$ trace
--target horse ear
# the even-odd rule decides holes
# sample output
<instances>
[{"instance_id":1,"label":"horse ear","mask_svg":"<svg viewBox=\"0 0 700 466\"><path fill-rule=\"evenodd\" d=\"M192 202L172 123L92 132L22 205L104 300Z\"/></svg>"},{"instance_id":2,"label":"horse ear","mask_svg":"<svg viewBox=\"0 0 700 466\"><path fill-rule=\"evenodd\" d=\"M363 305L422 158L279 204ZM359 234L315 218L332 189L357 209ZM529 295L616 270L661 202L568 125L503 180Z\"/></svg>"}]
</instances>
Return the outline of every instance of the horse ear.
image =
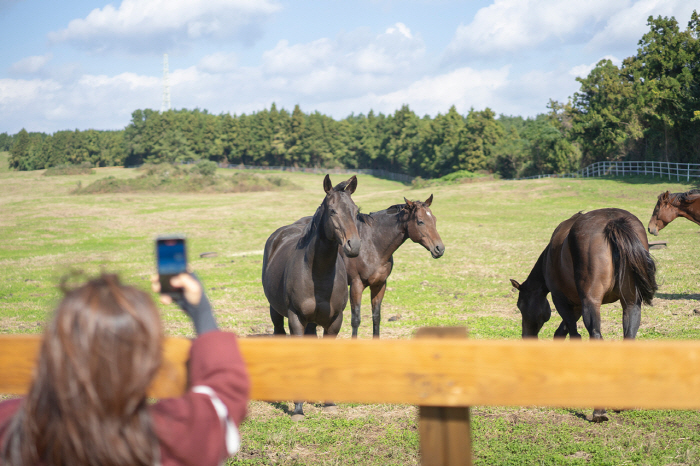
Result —
<instances>
[{"instance_id":1,"label":"horse ear","mask_svg":"<svg viewBox=\"0 0 700 466\"><path fill-rule=\"evenodd\" d=\"M406 204L409 209L413 209L414 207L414 202L413 202L409 200L404 197L405 204Z\"/></svg>"},{"instance_id":2,"label":"horse ear","mask_svg":"<svg viewBox=\"0 0 700 466\"><path fill-rule=\"evenodd\" d=\"M332 185L329 175L327 174L324 179L323 184L324 189L326 193L329 193L332 189L333 188Z\"/></svg>"},{"instance_id":3,"label":"horse ear","mask_svg":"<svg viewBox=\"0 0 700 466\"><path fill-rule=\"evenodd\" d=\"M514 288L520 290L520 283L519 283L515 280L514 279L510 279L510 281Z\"/></svg>"},{"instance_id":4,"label":"horse ear","mask_svg":"<svg viewBox=\"0 0 700 466\"><path fill-rule=\"evenodd\" d=\"M353 175L353 176L348 182L344 189L344 191L351 195L355 192L357 186L358 180L357 182L357 177Z\"/></svg>"},{"instance_id":5,"label":"horse ear","mask_svg":"<svg viewBox=\"0 0 700 466\"><path fill-rule=\"evenodd\" d=\"M431 194L429 198L424 202L427 206L430 206L432 202L433 198L433 194Z\"/></svg>"},{"instance_id":6,"label":"horse ear","mask_svg":"<svg viewBox=\"0 0 700 466\"><path fill-rule=\"evenodd\" d=\"M662 194L662 200L667 201L668 201L670 194L670 193L671 192L667 191Z\"/></svg>"}]
</instances>

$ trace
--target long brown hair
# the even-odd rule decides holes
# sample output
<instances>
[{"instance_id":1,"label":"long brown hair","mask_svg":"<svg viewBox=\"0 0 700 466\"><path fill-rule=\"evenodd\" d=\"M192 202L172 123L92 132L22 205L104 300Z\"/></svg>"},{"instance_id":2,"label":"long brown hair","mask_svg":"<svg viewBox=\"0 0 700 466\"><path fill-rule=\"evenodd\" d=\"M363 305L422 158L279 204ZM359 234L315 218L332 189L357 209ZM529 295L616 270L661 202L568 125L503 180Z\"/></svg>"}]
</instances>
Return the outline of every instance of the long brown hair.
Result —
<instances>
[{"instance_id":1,"label":"long brown hair","mask_svg":"<svg viewBox=\"0 0 700 466\"><path fill-rule=\"evenodd\" d=\"M29 392L7 430L1 456L6 464L15 466L41 464L54 465L152 465L157 461L158 445L147 408L146 391L160 365L162 334L158 311L149 295L132 287L122 285L116 275L104 274L66 293L46 331L40 352L35 378Z\"/></svg>"}]
</instances>

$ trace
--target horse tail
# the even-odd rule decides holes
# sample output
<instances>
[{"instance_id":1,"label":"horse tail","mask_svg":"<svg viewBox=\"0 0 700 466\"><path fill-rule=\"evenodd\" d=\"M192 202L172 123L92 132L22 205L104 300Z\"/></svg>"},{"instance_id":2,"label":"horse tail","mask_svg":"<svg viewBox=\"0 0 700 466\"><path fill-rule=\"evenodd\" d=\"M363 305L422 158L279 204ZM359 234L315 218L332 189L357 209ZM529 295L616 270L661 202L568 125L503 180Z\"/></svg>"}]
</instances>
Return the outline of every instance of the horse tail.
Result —
<instances>
[{"instance_id":1,"label":"horse tail","mask_svg":"<svg viewBox=\"0 0 700 466\"><path fill-rule=\"evenodd\" d=\"M622 217L608 222L604 230L605 237L612 248L615 273L619 286L623 283L624 275L628 268L632 272L635 284L636 293L641 296L644 303L650 305L658 286L655 278L656 266L652 257L635 232L634 226L629 218Z\"/></svg>"}]
</instances>

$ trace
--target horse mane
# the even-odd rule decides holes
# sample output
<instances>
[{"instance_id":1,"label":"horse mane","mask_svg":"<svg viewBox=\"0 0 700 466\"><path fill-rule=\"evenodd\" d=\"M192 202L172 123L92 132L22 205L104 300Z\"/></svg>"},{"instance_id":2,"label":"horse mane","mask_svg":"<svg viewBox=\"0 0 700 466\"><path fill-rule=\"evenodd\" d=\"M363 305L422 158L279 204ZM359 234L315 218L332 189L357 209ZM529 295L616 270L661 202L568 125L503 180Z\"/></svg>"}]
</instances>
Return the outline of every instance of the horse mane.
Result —
<instances>
[{"instance_id":1,"label":"horse mane","mask_svg":"<svg viewBox=\"0 0 700 466\"><path fill-rule=\"evenodd\" d=\"M335 186L333 188L334 192L335 191L341 192L344 191L348 184L349 184L350 180L346 180L339 183Z\"/></svg>"},{"instance_id":2,"label":"horse mane","mask_svg":"<svg viewBox=\"0 0 700 466\"><path fill-rule=\"evenodd\" d=\"M388 214L395 214L406 208L406 204L398 204L390 206L384 211Z\"/></svg>"},{"instance_id":3,"label":"horse mane","mask_svg":"<svg viewBox=\"0 0 700 466\"><path fill-rule=\"evenodd\" d=\"M357 220L363 223L371 226L373 224L374 220L374 219L371 215L371 213L367 214L360 212L360 208L358 206L358 209Z\"/></svg>"},{"instance_id":4,"label":"horse mane","mask_svg":"<svg viewBox=\"0 0 700 466\"><path fill-rule=\"evenodd\" d=\"M310 222L306 225L304 230L297 244L298 248L303 248L307 246L315 233L318 230L321 219L325 210L325 198L321 205L317 209Z\"/></svg>"},{"instance_id":5,"label":"horse mane","mask_svg":"<svg viewBox=\"0 0 700 466\"><path fill-rule=\"evenodd\" d=\"M677 196L677 200L680 202L684 203L688 203L693 201L697 199L698 195L700 195L700 189L693 189L683 193L679 193Z\"/></svg>"}]
</instances>

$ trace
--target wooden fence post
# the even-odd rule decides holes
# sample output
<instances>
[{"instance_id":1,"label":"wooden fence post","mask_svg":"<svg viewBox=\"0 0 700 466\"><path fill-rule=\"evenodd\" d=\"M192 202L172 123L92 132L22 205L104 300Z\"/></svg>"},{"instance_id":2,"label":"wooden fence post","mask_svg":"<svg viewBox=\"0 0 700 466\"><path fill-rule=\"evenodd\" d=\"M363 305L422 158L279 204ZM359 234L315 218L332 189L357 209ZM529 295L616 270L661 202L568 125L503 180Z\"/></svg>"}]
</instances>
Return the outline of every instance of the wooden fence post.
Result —
<instances>
[{"instance_id":1,"label":"wooden fence post","mask_svg":"<svg viewBox=\"0 0 700 466\"><path fill-rule=\"evenodd\" d=\"M472 466L472 459L470 413L469 407L419 406L419 426L421 461L421 466L452 466L459 465ZM465 327L427 327L418 329L415 338L463 339L467 337L467 331Z\"/></svg>"}]
</instances>

